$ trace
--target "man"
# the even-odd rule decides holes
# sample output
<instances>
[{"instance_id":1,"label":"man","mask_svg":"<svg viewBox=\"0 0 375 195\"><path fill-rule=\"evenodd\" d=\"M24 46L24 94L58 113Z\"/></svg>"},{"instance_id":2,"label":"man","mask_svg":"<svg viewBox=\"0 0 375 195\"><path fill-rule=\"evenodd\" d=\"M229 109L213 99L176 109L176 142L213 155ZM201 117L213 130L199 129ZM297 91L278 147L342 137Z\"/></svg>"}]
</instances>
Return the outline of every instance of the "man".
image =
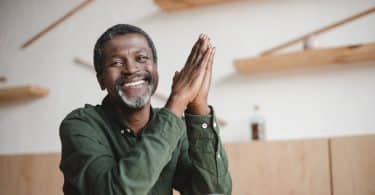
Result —
<instances>
[{"instance_id":1,"label":"man","mask_svg":"<svg viewBox=\"0 0 375 195\"><path fill-rule=\"evenodd\" d=\"M148 194L159 195L172 194L172 189L176 189L182 194L186 195L205 194L231 194L231 180L228 170L228 164L224 149L221 144L213 110L207 103L207 99L211 78L212 66L215 51L207 35L200 35L193 48L184 67L173 77L172 91L164 108L158 109L151 108L150 97L155 91L158 83L157 60L156 50L150 37L142 30L135 26L120 24L110 28L98 39L94 51L94 62L98 81L102 90L106 89L108 93L101 105L93 106L87 105L72 112L63 120L59 130L62 144L62 156L60 167L64 175L64 183L63 190L66 195L144 195Z\"/></svg>"}]
</instances>

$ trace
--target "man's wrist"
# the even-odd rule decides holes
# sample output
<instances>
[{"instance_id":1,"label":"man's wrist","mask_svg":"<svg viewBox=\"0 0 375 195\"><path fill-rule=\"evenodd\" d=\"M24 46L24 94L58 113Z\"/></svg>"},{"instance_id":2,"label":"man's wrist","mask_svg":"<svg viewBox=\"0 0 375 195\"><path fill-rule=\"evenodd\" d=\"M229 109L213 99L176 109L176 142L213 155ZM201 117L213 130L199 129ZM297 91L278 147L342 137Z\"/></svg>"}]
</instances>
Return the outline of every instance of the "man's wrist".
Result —
<instances>
[{"instance_id":1,"label":"man's wrist","mask_svg":"<svg viewBox=\"0 0 375 195\"><path fill-rule=\"evenodd\" d=\"M198 104L190 103L187 108L187 112L191 114L198 115L206 115L210 114L211 110L207 103L202 103Z\"/></svg>"},{"instance_id":2,"label":"man's wrist","mask_svg":"<svg viewBox=\"0 0 375 195\"><path fill-rule=\"evenodd\" d=\"M176 115L176 116L181 117L186 108L186 105L185 101L182 100L182 98L175 95L171 95L168 99L166 104L165 107L165 108L169 110Z\"/></svg>"}]
</instances>

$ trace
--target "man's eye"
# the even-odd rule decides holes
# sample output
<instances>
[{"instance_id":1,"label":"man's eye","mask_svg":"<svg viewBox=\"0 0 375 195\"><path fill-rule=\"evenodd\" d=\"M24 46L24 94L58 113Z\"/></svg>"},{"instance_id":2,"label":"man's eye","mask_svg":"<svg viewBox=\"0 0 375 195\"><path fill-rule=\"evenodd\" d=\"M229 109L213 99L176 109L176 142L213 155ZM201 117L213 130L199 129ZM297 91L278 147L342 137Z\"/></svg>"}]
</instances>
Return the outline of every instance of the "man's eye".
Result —
<instances>
[{"instance_id":1,"label":"man's eye","mask_svg":"<svg viewBox=\"0 0 375 195\"><path fill-rule=\"evenodd\" d=\"M120 61L116 61L112 63L111 66L122 66L123 64L124 63Z\"/></svg>"},{"instance_id":2,"label":"man's eye","mask_svg":"<svg viewBox=\"0 0 375 195\"><path fill-rule=\"evenodd\" d=\"M145 62L150 58L148 56L140 55L141 56L137 56L137 61L140 62Z\"/></svg>"}]
</instances>

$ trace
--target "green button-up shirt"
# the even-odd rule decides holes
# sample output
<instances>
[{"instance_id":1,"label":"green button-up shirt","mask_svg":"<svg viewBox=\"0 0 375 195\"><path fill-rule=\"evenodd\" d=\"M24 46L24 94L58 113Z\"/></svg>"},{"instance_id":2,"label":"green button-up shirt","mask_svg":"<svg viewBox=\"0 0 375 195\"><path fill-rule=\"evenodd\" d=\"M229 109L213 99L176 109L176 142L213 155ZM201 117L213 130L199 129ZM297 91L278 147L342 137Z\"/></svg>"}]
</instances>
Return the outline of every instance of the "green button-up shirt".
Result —
<instances>
[{"instance_id":1,"label":"green button-up shirt","mask_svg":"<svg viewBox=\"0 0 375 195\"><path fill-rule=\"evenodd\" d=\"M226 195L231 193L231 180L228 170L227 158L219 136L219 131L213 110L210 115L204 116L192 115L185 112L185 119L179 118L167 109L151 109L151 118L140 134L135 135L129 127L117 120L112 106L106 97L100 106L87 105L72 112L62 122L60 128L60 136L62 144L62 155L60 168L64 175L64 184L63 188L65 195L165 195L172 194L172 189L177 189L182 195L200 195L217 193Z\"/></svg>"}]
</instances>

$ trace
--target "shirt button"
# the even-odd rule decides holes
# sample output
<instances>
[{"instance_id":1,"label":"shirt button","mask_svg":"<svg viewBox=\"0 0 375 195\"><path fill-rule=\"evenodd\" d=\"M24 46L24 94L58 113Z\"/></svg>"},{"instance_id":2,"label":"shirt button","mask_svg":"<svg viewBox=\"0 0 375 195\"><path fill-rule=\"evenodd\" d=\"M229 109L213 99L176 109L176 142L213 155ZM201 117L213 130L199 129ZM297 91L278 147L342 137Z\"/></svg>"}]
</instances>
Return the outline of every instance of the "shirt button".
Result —
<instances>
[{"instance_id":1,"label":"shirt button","mask_svg":"<svg viewBox=\"0 0 375 195\"><path fill-rule=\"evenodd\" d=\"M216 122L213 122L213 126L215 129L217 125Z\"/></svg>"},{"instance_id":2,"label":"shirt button","mask_svg":"<svg viewBox=\"0 0 375 195\"><path fill-rule=\"evenodd\" d=\"M205 129L208 127L207 123L203 122L205 123L202 123L202 128Z\"/></svg>"},{"instance_id":3,"label":"shirt button","mask_svg":"<svg viewBox=\"0 0 375 195\"><path fill-rule=\"evenodd\" d=\"M221 155L219 154L217 154L217 158L220 159L221 157Z\"/></svg>"},{"instance_id":4,"label":"shirt button","mask_svg":"<svg viewBox=\"0 0 375 195\"><path fill-rule=\"evenodd\" d=\"M122 128L120 132L122 134L122 136L125 132Z\"/></svg>"},{"instance_id":5,"label":"shirt button","mask_svg":"<svg viewBox=\"0 0 375 195\"><path fill-rule=\"evenodd\" d=\"M126 130L129 134L131 131L128 127Z\"/></svg>"}]
</instances>

